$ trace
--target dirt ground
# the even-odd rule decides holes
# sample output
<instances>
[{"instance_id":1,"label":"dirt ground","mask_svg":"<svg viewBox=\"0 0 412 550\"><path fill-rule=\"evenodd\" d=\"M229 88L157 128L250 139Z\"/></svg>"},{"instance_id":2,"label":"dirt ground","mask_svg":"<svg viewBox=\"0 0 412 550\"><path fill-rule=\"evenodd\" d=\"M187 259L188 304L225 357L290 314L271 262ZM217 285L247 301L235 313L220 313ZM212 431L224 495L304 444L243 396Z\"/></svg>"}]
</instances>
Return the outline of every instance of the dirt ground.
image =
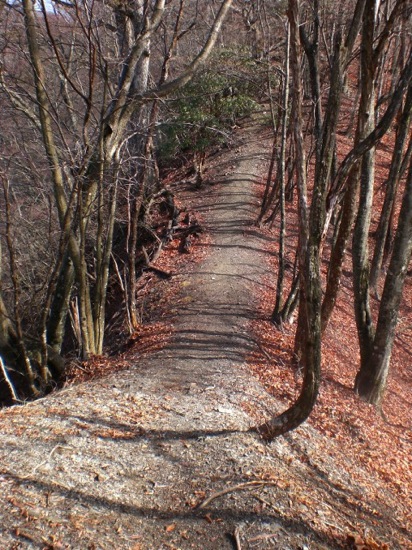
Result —
<instances>
[{"instance_id":1,"label":"dirt ground","mask_svg":"<svg viewBox=\"0 0 412 550\"><path fill-rule=\"evenodd\" d=\"M174 274L173 285L179 285L179 294L169 306L168 322L173 324L172 335L164 348L141 357L136 352L133 367L106 377L64 389L40 401L0 411L0 549L74 549L159 550L164 549L235 550L276 548L286 550L357 548L373 549L412 549L406 521L392 504L397 499L381 480L370 479L370 471L343 457L339 444L308 425L267 445L249 428L280 409L280 403L271 397L250 371L244 359L261 345L249 330L250 322L259 315L252 290L270 275L266 254L268 236L253 227L257 205L253 188L267 162L270 139L261 130L250 129L233 149L221 151L213 157L209 183L203 187L200 212L208 227L210 238L194 246L208 247L202 263ZM379 502L370 497L371 482L381 490Z\"/></svg>"}]
</instances>

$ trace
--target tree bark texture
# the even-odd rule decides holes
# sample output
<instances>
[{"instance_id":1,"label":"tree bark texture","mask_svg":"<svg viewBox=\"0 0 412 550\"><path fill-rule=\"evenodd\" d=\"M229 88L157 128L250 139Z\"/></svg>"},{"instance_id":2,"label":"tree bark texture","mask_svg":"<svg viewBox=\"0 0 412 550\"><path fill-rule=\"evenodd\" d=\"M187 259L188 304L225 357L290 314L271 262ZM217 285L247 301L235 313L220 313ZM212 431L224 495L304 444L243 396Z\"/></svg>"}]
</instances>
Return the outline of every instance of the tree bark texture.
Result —
<instances>
[{"instance_id":1,"label":"tree bark texture","mask_svg":"<svg viewBox=\"0 0 412 550\"><path fill-rule=\"evenodd\" d=\"M360 197L352 244L354 298L355 316L357 327L361 358L361 362L367 361L371 353L374 331L369 298L369 274L368 241L373 196L374 176L374 149L372 148L363 154L361 163L360 186ZM361 96L359 112L359 132L361 140L370 132L374 124L374 80L376 69L376 63L374 63L373 48L375 20L375 8L376 0L368 0L365 8L362 32L361 55Z\"/></svg>"},{"instance_id":2,"label":"tree bark texture","mask_svg":"<svg viewBox=\"0 0 412 550\"><path fill-rule=\"evenodd\" d=\"M394 340L400 302L402 297L402 292L412 250L412 163L411 161L401 208L394 246L394 251L392 255L384 287L372 351L367 361L362 363L355 382L355 391L368 402L377 405L381 405L388 375L390 359Z\"/></svg>"}]
</instances>

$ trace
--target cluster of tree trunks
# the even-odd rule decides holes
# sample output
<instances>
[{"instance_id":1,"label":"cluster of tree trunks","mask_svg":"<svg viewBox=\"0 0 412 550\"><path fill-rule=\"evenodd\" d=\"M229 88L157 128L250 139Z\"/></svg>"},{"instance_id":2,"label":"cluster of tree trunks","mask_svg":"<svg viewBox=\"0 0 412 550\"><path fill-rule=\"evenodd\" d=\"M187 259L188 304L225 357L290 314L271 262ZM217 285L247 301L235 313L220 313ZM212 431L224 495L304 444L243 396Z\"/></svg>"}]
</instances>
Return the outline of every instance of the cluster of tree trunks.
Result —
<instances>
[{"instance_id":1,"label":"cluster of tree trunks","mask_svg":"<svg viewBox=\"0 0 412 550\"><path fill-rule=\"evenodd\" d=\"M291 317L291 305L299 308L296 333L296 351L304 374L300 396L290 408L257 429L269 440L294 428L307 419L315 403L320 383L321 342L336 303L346 251L352 236L353 300L361 360L354 388L362 398L380 407L385 389L403 287L411 254L412 236L410 169L407 174L398 222L394 220L395 202L400 181L411 159L410 123L411 119L412 59L410 38L402 34L402 45L394 43L406 29L409 11L404 2L396 0L384 4L377 0L358 0L339 13L340 21L328 11L328 2L316 2L309 8L298 0L288 0L286 44L290 44L290 55L285 55L278 103L281 107L280 130L276 130L274 152L258 223L273 223L276 215L280 213L279 267L275 305L272 318L278 327ZM376 146L384 135L390 131L395 132L392 160L385 186L385 199L379 223L371 266L369 252ZM298 198L299 240L295 263L295 275L288 296L284 297L286 221L285 206L285 182L296 189ZM354 79L359 91L351 116L356 123L352 150L340 161L337 150L342 101L349 78ZM383 261L388 265L381 299L377 293ZM370 303L372 293L379 302L377 321L373 318ZM323 261L328 265L326 287L322 288L320 271ZM293 158L292 169L288 170L284 153L289 150ZM313 165L313 180L307 185L308 165ZM305 91L313 108L304 112ZM321 89L321 73L329 90L327 96ZM323 48L320 47L320 26L323 34ZM322 62L321 48L326 55L327 63ZM390 87L385 80L389 74L392 80ZM393 225L398 228L392 240ZM308 148L309 134L314 139ZM289 104L289 84L292 90ZM330 243L326 253L326 238ZM359 77L353 76L354 67Z\"/></svg>"},{"instance_id":2,"label":"cluster of tree trunks","mask_svg":"<svg viewBox=\"0 0 412 550\"><path fill-rule=\"evenodd\" d=\"M155 133L160 113L160 101L175 93L189 82L210 56L232 3L228 0L201 7L181 0L166 0L94 3L58 2L34 4L31 0L1 4L2 30L0 38L2 53L0 83L1 99L9 116L8 122L22 128L27 137L15 151L13 163L7 161L6 153L2 150L0 174L4 180L5 201L11 213L14 202L6 193L10 181L14 189L19 178L26 178L27 188L40 189L49 215L48 234L50 248L45 263L41 310L36 327L30 329L40 352L34 360L22 317L19 293L24 283L13 266L13 252L16 248L12 237L7 244L10 258L6 274L13 282L13 292L9 293L7 308L0 289L0 352L5 389L12 398L34 396L44 392L62 369L59 356L71 319L82 359L102 353L105 333L108 286L112 273L116 272L124 292L129 330L133 331L139 324L136 285L138 258L142 251L140 241L143 228L148 225L148 213L153 195L161 191L155 157ZM113 238L117 218L127 218L126 259L119 267L113 255ZM186 249L191 238L200 228L189 226L181 236ZM172 75L170 68L178 53L184 62L175 64ZM11 133L9 147L17 146ZM23 383L16 384L15 370Z\"/></svg>"}]
</instances>

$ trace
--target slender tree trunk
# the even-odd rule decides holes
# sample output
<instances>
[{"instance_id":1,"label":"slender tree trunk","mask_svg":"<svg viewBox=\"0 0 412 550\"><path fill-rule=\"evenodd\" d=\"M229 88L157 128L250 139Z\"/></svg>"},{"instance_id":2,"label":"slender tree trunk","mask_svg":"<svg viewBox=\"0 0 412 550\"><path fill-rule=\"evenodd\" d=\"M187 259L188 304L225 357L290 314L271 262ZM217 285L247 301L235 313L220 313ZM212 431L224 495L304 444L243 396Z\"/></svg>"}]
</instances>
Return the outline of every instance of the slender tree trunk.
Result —
<instances>
[{"instance_id":1,"label":"slender tree trunk","mask_svg":"<svg viewBox=\"0 0 412 550\"><path fill-rule=\"evenodd\" d=\"M261 225L264 217L268 211L272 203L275 198L278 187L278 174L274 179L273 176L274 170L278 156L277 149L277 135L275 135L273 141L272 151L271 156L266 183L264 194L263 198L262 198L260 211L257 220L257 225Z\"/></svg>"},{"instance_id":2,"label":"slender tree trunk","mask_svg":"<svg viewBox=\"0 0 412 550\"><path fill-rule=\"evenodd\" d=\"M342 212L337 237L330 256L326 288L322 306L322 334L326 331L332 312L336 303L341 280L344 259L352 228L356 216L357 194L359 189L360 175L360 168L359 163L353 165L348 177L346 185L346 191L343 199Z\"/></svg>"},{"instance_id":3,"label":"slender tree trunk","mask_svg":"<svg viewBox=\"0 0 412 550\"><path fill-rule=\"evenodd\" d=\"M321 100L319 66L318 62L319 40L319 29L320 25L319 16L319 0L314 0L310 10L313 11L313 36L311 41L309 41L304 25L300 25L300 38L308 61L311 91L314 111L314 131L316 154L319 160L321 141L323 119Z\"/></svg>"},{"instance_id":4,"label":"slender tree trunk","mask_svg":"<svg viewBox=\"0 0 412 550\"><path fill-rule=\"evenodd\" d=\"M67 223L68 206L65 193L63 173L55 140L53 125L50 113L45 72L42 61L38 40L36 21L33 3L29 0L23 0L23 6L27 39L34 77L43 141L52 177L55 197L61 227L64 231L71 225ZM94 197L90 184L88 186L84 202L81 189L78 195L80 239L80 246L70 229L69 248L79 286L83 352L84 358L95 351L90 293L85 255L85 236L87 221L87 215ZM94 160L90 166L94 167Z\"/></svg>"},{"instance_id":5,"label":"slender tree trunk","mask_svg":"<svg viewBox=\"0 0 412 550\"><path fill-rule=\"evenodd\" d=\"M80 323L81 335L81 354L83 359L86 360L90 358L90 355L95 355L95 346L92 307L90 291L90 287L88 279L88 269L86 261L86 222L80 196L79 218L80 216L80 251L79 260L76 269L76 278L79 288Z\"/></svg>"},{"instance_id":6,"label":"slender tree trunk","mask_svg":"<svg viewBox=\"0 0 412 550\"><path fill-rule=\"evenodd\" d=\"M36 376L33 368L31 362L23 336L22 321L20 311L20 302L21 292L15 252L11 232L11 223L10 202L8 189L9 183L3 180L3 187L5 207L5 235L9 258L10 275L13 291L13 303L14 323L6 322L5 318L8 317L8 313L0 293L0 314L2 333L1 338L4 339L3 345L3 349L0 348L0 352L12 357L15 357L17 370L23 373L29 396L34 397L39 395L39 391L36 385ZM0 277L2 272L1 265L2 259L0 250Z\"/></svg>"},{"instance_id":7,"label":"slender tree trunk","mask_svg":"<svg viewBox=\"0 0 412 550\"><path fill-rule=\"evenodd\" d=\"M284 123L288 116L288 111L284 110L289 108L289 103L285 104L285 79L289 80L289 32L287 29L287 44L285 60L285 73L279 86L282 90L282 104L278 104L277 117L275 111L275 105L271 83L270 63L268 61L268 85L271 117L273 129L273 140L271 157L264 194L261 203L260 212L256 223L260 225L264 217L273 203L279 190L280 182L280 177L285 177L285 161L281 159L282 153L282 149L286 148L287 131L283 132L285 128ZM278 145L279 127L282 127L281 142L281 153L278 155ZM273 221L275 216L274 213L276 208L266 222ZM277 172L275 177L272 176L277 162ZM280 119L282 120L281 126L277 123Z\"/></svg>"},{"instance_id":8,"label":"slender tree trunk","mask_svg":"<svg viewBox=\"0 0 412 550\"><path fill-rule=\"evenodd\" d=\"M342 94L347 62L350 56L361 25L365 1L358 1L354 13L350 27L345 40L343 40L339 31L334 35L334 52L331 66L330 87L322 138L321 145L316 165L315 181L318 182L322 193L326 193L332 187L330 182L336 155L336 134ZM332 250L332 256L329 263L327 286L322 306L322 335L325 330L335 304L340 281L343 260L354 217L355 201L357 186L357 172L354 168L349 179L338 236ZM323 227L323 237L328 229ZM331 216L325 214L325 219L329 220ZM337 195L332 200L337 201Z\"/></svg>"},{"instance_id":9,"label":"slender tree trunk","mask_svg":"<svg viewBox=\"0 0 412 550\"><path fill-rule=\"evenodd\" d=\"M275 325L282 326L285 322L292 323L293 321L293 315L296 309L299 305L299 283L300 277L298 272L294 277L292 282L291 289L278 316L275 318L272 317L272 321Z\"/></svg>"},{"instance_id":10,"label":"slender tree trunk","mask_svg":"<svg viewBox=\"0 0 412 550\"><path fill-rule=\"evenodd\" d=\"M2 286L3 274L2 267L3 269L2 245L0 238L0 377L2 377L9 390L11 403L17 401L18 397L13 381L10 370L15 370L12 365L7 364L16 339L16 334L5 304L3 298Z\"/></svg>"},{"instance_id":11,"label":"slender tree trunk","mask_svg":"<svg viewBox=\"0 0 412 550\"><path fill-rule=\"evenodd\" d=\"M106 307L106 298L109 275L110 261L113 244L113 235L116 215L117 195L117 173L115 173L111 192L108 197L107 216L107 222L104 226L105 231L101 241L98 245L101 247L101 260L97 264L97 270L96 284L94 292L94 309L93 313L94 323L95 345L95 351L98 355L103 353L103 347L106 321L105 317Z\"/></svg>"},{"instance_id":12,"label":"slender tree trunk","mask_svg":"<svg viewBox=\"0 0 412 550\"><path fill-rule=\"evenodd\" d=\"M373 348L368 360L362 362L355 383L355 391L368 402L377 405L381 405L388 375L391 355L403 287L412 250L412 163L411 161L401 208L394 246L394 251L390 263L383 291L375 337L373 343Z\"/></svg>"},{"instance_id":13,"label":"slender tree trunk","mask_svg":"<svg viewBox=\"0 0 412 550\"><path fill-rule=\"evenodd\" d=\"M370 283L371 287L377 291L377 285L382 264L390 222L396 196L399 181L402 176L401 169L404 148L410 128L410 124L412 116L412 87L410 87L407 94L403 111L399 122L389 175L386 184L386 188L385 197L377 230L375 248L371 266Z\"/></svg>"},{"instance_id":14,"label":"slender tree trunk","mask_svg":"<svg viewBox=\"0 0 412 550\"><path fill-rule=\"evenodd\" d=\"M369 297L369 271L368 242L373 195L374 177L374 147L363 154L361 164L360 187L360 194L358 212L355 225L352 248L355 316L357 327L361 358L361 362L368 361L372 348L374 333ZM374 80L376 65L373 59L373 48L376 0L368 0L365 8L361 50L361 84L362 90L359 115L360 125L360 135L362 139L371 132L375 119L374 112Z\"/></svg>"},{"instance_id":15,"label":"slender tree trunk","mask_svg":"<svg viewBox=\"0 0 412 550\"><path fill-rule=\"evenodd\" d=\"M358 115L358 122L354 146L342 163L334 180L332 188L329 193L329 209L335 207L340 194L343 190L343 184L346 180L346 190L343 194L344 200L342 218L336 243L331 257L322 315L323 331L327 327L336 299L340 284L343 260L355 214L356 196L360 180L360 174L356 171L360 170L359 161L363 154L376 144L379 139L387 132L401 104L404 93L409 87L412 76L412 54L409 59L401 75L388 106L384 114L376 127L364 139L360 139L362 123L362 119Z\"/></svg>"},{"instance_id":16,"label":"slender tree trunk","mask_svg":"<svg viewBox=\"0 0 412 550\"><path fill-rule=\"evenodd\" d=\"M289 99L290 57L290 29L288 24L287 27L284 85L283 90L283 95L281 145L280 156L278 168L279 178L279 186L280 220L279 245L278 260L279 258L276 292L276 298L274 310L272 314L272 321L277 322L282 308L283 296L285 250L286 228L285 197L285 166L287 131L288 121Z\"/></svg>"},{"instance_id":17,"label":"slender tree trunk","mask_svg":"<svg viewBox=\"0 0 412 550\"><path fill-rule=\"evenodd\" d=\"M11 336L15 337L15 333L10 316L3 300L2 282L3 268L2 244L0 238L0 353L4 347L4 346L8 345Z\"/></svg>"},{"instance_id":18,"label":"slender tree trunk","mask_svg":"<svg viewBox=\"0 0 412 550\"><path fill-rule=\"evenodd\" d=\"M295 144L297 171L297 180L299 199L299 254L300 276L300 293L303 306L301 310L305 320L304 347L303 363L304 367L303 383L299 397L294 404L280 415L271 419L263 425L257 428L258 432L265 438L270 440L296 428L307 419L316 401L319 389L320 378L321 345L320 304L321 294L319 256L320 233L316 230L318 225L317 219L318 211L322 201L313 203L311 214L311 226L309 226L309 214L307 200L306 175L306 166L302 127L302 96L301 61L298 36L299 20L299 0L289 0L289 9L288 13L290 24L291 48L291 66L294 92L293 101ZM311 236L311 228L314 232Z\"/></svg>"},{"instance_id":19,"label":"slender tree trunk","mask_svg":"<svg viewBox=\"0 0 412 550\"><path fill-rule=\"evenodd\" d=\"M57 282L47 325L47 343L59 354L62 347L65 331L65 326L69 305L70 296L74 282L75 276L72 262L68 253L66 252Z\"/></svg>"}]
</instances>

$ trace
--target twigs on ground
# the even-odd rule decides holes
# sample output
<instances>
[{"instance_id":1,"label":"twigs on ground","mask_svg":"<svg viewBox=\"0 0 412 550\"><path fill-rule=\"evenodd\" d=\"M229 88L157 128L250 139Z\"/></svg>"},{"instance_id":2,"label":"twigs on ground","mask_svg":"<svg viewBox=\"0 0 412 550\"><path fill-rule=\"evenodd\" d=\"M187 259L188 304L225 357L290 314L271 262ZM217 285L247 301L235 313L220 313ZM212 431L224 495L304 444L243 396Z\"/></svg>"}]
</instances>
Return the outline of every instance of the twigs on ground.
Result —
<instances>
[{"instance_id":1,"label":"twigs on ground","mask_svg":"<svg viewBox=\"0 0 412 550\"><path fill-rule=\"evenodd\" d=\"M60 449L63 450L72 450L72 448L58 444L57 445L53 447L46 460L36 465L31 472L31 473L21 477L22 480L30 479L37 471L39 468L47 464L49 459L51 458L56 451Z\"/></svg>"},{"instance_id":2,"label":"twigs on ground","mask_svg":"<svg viewBox=\"0 0 412 550\"><path fill-rule=\"evenodd\" d=\"M10 393L12 397L15 402L19 401L19 399L8 372L7 368L2 359L0 355L0 367L5 381L9 389Z\"/></svg>"},{"instance_id":3,"label":"twigs on ground","mask_svg":"<svg viewBox=\"0 0 412 550\"><path fill-rule=\"evenodd\" d=\"M249 489L254 487L269 486L277 486L276 482L272 481L258 480L243 483L230 487L218 492L214 493L206 499L200 503L197 507L199 509L205 508L207 506L214 500L220 497L225 495L236 491Z\"/></svg>"},{"instance_id":4,"label":"twigs on ground","mask_svg":"<svg viewBox=\"0 0 412 550\"><path fill-rule=\"evenodd\" d=\"M236 550L242 550L240 536L240 530L239 526L237 526L234 531L234 537L236 546Z\"/></svg>"}]
</instances>

